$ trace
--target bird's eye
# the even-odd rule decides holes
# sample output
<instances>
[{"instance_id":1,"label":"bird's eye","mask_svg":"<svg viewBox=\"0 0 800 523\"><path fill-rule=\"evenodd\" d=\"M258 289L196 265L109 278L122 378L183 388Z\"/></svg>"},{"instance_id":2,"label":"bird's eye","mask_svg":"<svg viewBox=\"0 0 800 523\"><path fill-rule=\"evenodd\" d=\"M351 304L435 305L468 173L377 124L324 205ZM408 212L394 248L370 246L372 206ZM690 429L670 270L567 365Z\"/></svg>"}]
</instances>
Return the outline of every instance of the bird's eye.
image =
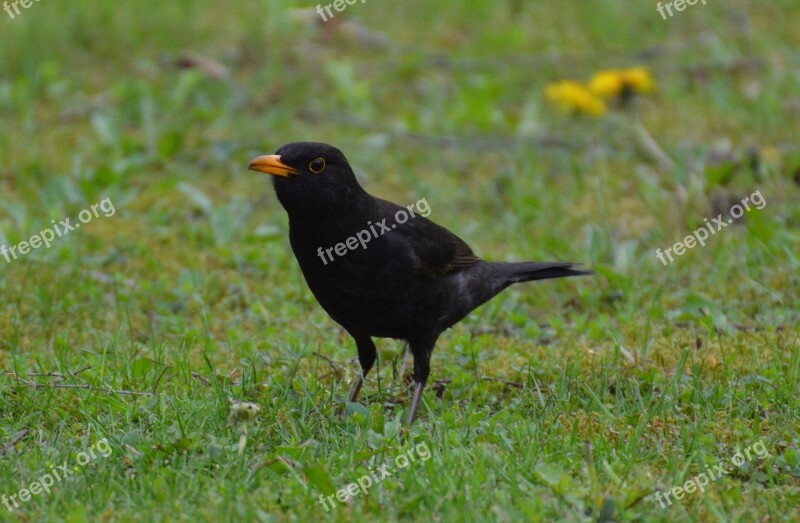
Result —
<instances>
[{"instance_id":1,"label":"bird's eye","mask_svg":"<svg viewBox=\"0 0 800 523\"><path fill-rule=\"evenodd\" d=\"M318 158L312 161L311 161L309 165L309 169L315 174L319 174L324 170L326 166L326 161L322 158Z\"/></svg>"}]
</instances>

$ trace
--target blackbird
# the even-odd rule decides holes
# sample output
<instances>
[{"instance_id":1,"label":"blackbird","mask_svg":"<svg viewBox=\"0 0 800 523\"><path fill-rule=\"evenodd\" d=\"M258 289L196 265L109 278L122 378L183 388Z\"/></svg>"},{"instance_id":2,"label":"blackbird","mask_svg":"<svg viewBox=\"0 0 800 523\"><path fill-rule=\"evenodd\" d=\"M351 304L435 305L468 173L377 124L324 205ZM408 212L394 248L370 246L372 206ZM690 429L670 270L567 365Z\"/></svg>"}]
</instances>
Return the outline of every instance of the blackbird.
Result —
<instances>
[{"instance_id":1,"label":"blackbird","mask_svg":"<svg viewBox=\"0 0 800 523\"><path fill-rule=\"evenodd\" d=\"M477 257L468 245L455 234L407 208L370 195L361 186L343 153L329 144L296 141L280 147L275 154L256 157L249 165L249 169L272 175L276 196L288 214L290 243L308 286L324 310L355 339L362 372L353 385L348 401L356 401L363 382L376 360L376 348L373 337L405 340L413 356L415 389L408 419L413 424L430 370L431 355L439 335L513 283L594 274L565 262L489 262Z\"/></svg>"}]
</instances>

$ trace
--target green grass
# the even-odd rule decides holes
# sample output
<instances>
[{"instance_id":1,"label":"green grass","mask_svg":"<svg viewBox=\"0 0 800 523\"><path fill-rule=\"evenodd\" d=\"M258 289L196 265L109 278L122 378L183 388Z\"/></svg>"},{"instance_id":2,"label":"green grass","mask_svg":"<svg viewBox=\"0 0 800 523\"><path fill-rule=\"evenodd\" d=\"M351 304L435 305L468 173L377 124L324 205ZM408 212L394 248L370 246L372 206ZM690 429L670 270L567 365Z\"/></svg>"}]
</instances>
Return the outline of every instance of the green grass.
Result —
<instances>
[{"instance_id":1,"label":"green grass","mask_svg":"<svg viewBox=\"0 0 800 523\"><path fill-rule=\"evenodd\" d=\"M37 2L12 21L0 10L0 243L11 246L109 196L117 211L10 263L0 258L0 493L11 496L106 437L113 452L97 456L84 470L9 512L0 504L0 521L317 521L523 521L795 521L800 515L800 341L800 206L800 108L795 1L707 3L662 21L652 2L594 1L356 2L342 15L357 28L299 22L287 2L123 2ZM596 270L596 277L515 286L439 338L420 420L409 429L400 424L411 400L407 383L393 374L403 349L399 341L379 340L379 370L367 380L363 405L343 405L357 366L354 343L321 309L307 289L288 245L287 221L266 176L245 170L249 160L294 140L329 141L345 152L370 193L405 204L427 198L435 221L454 230L488 260L580 260ZM599 69L646 65L659 83L657 92L599 119L561 114L543 96L546 83L566 77L586 81ZM768 203L664 267L655 255L756 190ZM373 467L423 443L431 454L326 514L317 498L356 481ZM759 442L770 452L664 509L653 498ZM230 68L225 79L175 65L185 52L207 56ZM231 400L255 402L262 409L245 427L230 420ZM660 163L643 129L670 160Z\"/></svg>"}]
</instances>

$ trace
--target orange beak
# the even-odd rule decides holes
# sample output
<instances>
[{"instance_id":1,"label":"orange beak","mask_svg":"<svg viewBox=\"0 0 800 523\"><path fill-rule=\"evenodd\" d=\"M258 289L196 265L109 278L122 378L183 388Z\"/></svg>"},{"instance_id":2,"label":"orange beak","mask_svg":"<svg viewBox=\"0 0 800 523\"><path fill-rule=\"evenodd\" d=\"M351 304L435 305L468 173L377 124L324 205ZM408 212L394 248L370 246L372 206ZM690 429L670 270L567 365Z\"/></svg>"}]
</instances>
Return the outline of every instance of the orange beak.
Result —
<instances>
[{"instance_id":1,"label":"orange beak","mask_svg":"<svg viewBox=\"0 0 800 523\"><path fill-rule=\"evenodd\" d=\"M252 170L269 174L275 176L287 177L299 174L297 170L283 163L280 155L265 155L256 158L251 161L248 168Z\"/></svg>"}]
</instances>

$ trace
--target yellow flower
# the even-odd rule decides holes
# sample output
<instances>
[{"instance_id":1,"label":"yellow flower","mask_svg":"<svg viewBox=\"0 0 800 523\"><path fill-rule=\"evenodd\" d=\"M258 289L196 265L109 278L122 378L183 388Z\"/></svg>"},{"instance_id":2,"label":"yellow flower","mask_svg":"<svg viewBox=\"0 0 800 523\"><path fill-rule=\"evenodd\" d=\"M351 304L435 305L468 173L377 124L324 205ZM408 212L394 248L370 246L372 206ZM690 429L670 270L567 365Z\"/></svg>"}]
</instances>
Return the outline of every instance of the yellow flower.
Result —
<instances>
[{"instance_id":1,"label":"yellow flower","mask_svg":"<svg viewBox=\"0 0 800 523\"><path fill-rule=\"evenodd\" d=\"M655 88L655 82L649 71L643 67L634 67L620 71L624 84L640 93L647 93L652 92Z\"/></svg>"},{"instance_id":2,"label":"yellow flower","mask_svg":"<svg viewBox=\"0 0 800 523\"><path fill-rule=\"evenodd\" d=\"M601 116L605 113L606 109L605 103L582 84L578 82L570 80L564 80L548 84L545 94L547 99L569 112L580 112L595 116Z\"/></svg>"},{"instance_id":3,"label":"yellow flower","mask_svg":"<svg viewBox=\"0 0 800 523\"><path fill-rule=\"evenodd\" d=\"M655 88L655 82L647 69L643 67L635 67L625 69L600 71L594 75L589 84L591 92L598 96L609 98L614 97L623 98L636 93L642 94L652 92Z\"/></svg>"},{"instance_id":4,"label":"yellow flower","mask_svg":"<svg viewBox=\"0 0 800 523\"><path fill-rule=\"evenodd\" d=\"M602 71L595 74L591 80L589 86L590 89L595 95L607 98L619 96L624 87L621 76L615 71Z\"/></svg>"}]
</instances>

